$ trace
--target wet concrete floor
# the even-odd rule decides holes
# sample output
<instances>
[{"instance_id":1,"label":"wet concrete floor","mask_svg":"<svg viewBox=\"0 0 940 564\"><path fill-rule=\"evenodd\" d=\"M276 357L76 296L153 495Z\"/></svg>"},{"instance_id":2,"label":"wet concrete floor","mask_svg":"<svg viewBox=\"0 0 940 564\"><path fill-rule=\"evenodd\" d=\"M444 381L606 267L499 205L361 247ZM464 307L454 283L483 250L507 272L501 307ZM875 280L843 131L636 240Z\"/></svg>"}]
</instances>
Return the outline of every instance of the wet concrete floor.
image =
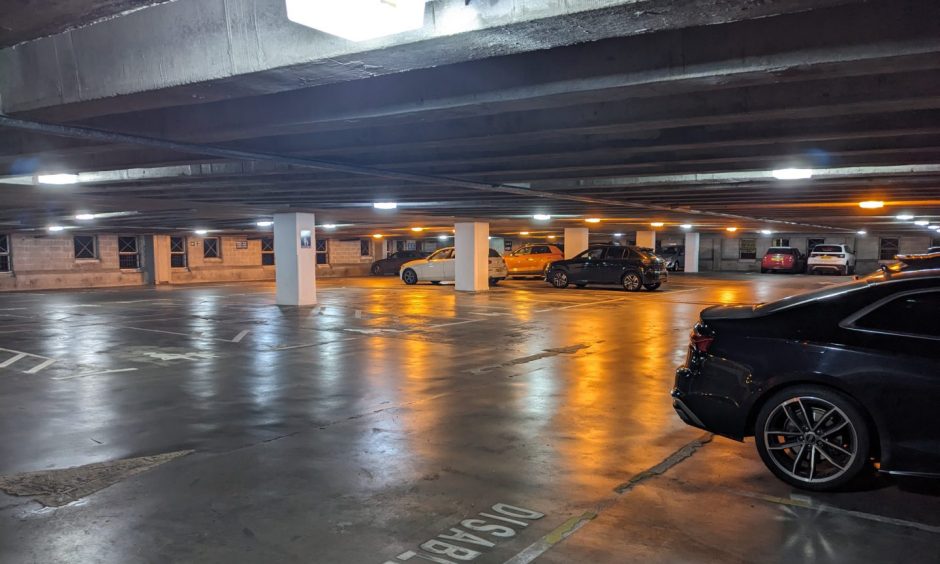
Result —
<instances>
[{"instance_id":1,"label":"wet concrete floor","mask_svg":"<svg viewBox=\"0 0 940 564\"><path fill-rule=\"evenodd\" d=\"M675 368L684 358L689 327L707 304L760 302L837 281L833 277L742 275L677 275L662 291L630 294L613 289L556 290L537 280L511 280L487 293L457 295L451 286L404 286L395 277L321 281L318 307L284 309L273 305L273 284L252 284L0 294L0 476L190 450L194 451L60 507L45 507L30 498L0 494L0 563L274 562L305 563L462 562L781 562L940 561L940 488L935 483L885 480L860 493L806 494L778 482L762 467L752 444L708 437L678 421L668 395Z\"/></svg>"}]
</instances>

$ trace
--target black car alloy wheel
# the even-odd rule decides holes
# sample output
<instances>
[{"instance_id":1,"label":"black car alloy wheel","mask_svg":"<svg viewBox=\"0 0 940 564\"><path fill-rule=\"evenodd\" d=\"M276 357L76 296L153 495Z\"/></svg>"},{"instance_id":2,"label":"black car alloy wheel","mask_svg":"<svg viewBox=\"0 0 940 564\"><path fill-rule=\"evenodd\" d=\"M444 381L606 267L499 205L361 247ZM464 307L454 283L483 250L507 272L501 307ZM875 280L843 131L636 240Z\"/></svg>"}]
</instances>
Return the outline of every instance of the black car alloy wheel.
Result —
<instances>
[{"instance_id":1,"label":"black car alloy wheel","mask_svg":"<svg viewBox=\"0 0 940 564\"><path fill-rule=\"evenodd\" d=\"M413 285L417 283L418 279L417 275L415 271L409 268L405 270L402 274L402 279L405 283L409 285Z\"/></svg>"},{"instance_id":2,"label":"black car alloy wheel","mask_svg":"<svg viewBox=\"0 0 940 564\"><path fill-rule=\"evenodd\" d=\"M809 490L830 490L848 484L860 475L869 462L869 435L863 416L850 399L840 393L822 387L802 386L779 392L766 403L759 414L755 428L755 439L760 456L771 471L781 479L793 485Z\"/></svg>"},{"instance_id":3,"label":"black car alloy wheel","mask_svg":"<svg viewBox=\"0 0 940 564\"><path fill-rule=\"evenodd\" d=\"M379 275L383 274L383 270L380 264L374 264L371 269L372 274L375 275Z\"/></svg>"},{"instance_id":4,"label":"black car alloy wheel","mask_svg":"<svg viewBox=\"0 0 940 564\"><path fill-rule=\"evenodd\" d=\"M642 286L642 282L639 275L633 272L628 272L623 276L622 280L622 284L625 290L633 292L639 291Z\"/></svg>"},{"instance_id":5,"label":"black car alloy wheel","mask_svg":"<svg viewBox=\"0 0 940 564\"><path fill-rule=\"evenodd\" d=\"M569 283L568 277L566 272L562 271L557 271L552 274L551 279L552 284L557 288L566 288Z\"/></svg>"}]
</instances>

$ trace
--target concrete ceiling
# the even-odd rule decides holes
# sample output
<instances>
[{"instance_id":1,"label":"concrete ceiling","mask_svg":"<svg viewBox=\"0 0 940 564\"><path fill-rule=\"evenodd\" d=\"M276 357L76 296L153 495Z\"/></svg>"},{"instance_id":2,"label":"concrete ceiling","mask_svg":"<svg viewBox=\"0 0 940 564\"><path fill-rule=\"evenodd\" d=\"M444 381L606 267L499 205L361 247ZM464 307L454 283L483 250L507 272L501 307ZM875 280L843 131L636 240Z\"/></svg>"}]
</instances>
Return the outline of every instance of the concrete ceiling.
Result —
<instances>
[{"instance_id":1,"label":"concrete ceiling","mask_svg":"<svg viewBox=\"0 0 940 564\"><path fill-rule=\"evenodd\" d=\"M681 2L594 2L595 8L528 19L510 11L498 25L452 36L423 31L401 43L354 47L363 51L341 55L380 63L372 73L320 59L290 66L290 74L310 81L284 81L284 66L212 77L171 87L150 76L131 91L94 94L62 91L61 103L52 103L57 78L4 92L3 112L24 118L263 154L264 159L223 159L197 147L115 143L0 128L0 166L9 177L0 200L0 223L15 229L40 229L81 212L135 211L140 213L96 222L103 228L121 230L247 229L257 218L288 209L312 210L350 235L422 225L442 231L457 218L492 220L496 230L556 232L590 217L604 217L601 229L628 232L662 220L669 230L687 222L707 231L732 226L781 232L925 232L923 228L894 219L901 212L940 222L940 4L913 0L857 2L777 2L769 13L764 2L690 0ZM82 171L80 185L33 187L32 174ZM777 182L767 171L792 166L817 170L813 180ZM400 202L396 212L376 212L370 204L378 199ZM138 21L152 10L182 9L188 0L134 13ZM0 61L26 60L22 50L0 51ZM884 210L861 210L860 200L885 200ZM379 174L349 174L348 167L368 167ZM551 222L532 221L533 213L551 213ZM592 22L593 31L578 33L583 22ZM102 70L71 69L92 76ZM44 47L29 44L32 57ZM114 31L123 18L106 22Z\"/></svg>"}]
</instances>

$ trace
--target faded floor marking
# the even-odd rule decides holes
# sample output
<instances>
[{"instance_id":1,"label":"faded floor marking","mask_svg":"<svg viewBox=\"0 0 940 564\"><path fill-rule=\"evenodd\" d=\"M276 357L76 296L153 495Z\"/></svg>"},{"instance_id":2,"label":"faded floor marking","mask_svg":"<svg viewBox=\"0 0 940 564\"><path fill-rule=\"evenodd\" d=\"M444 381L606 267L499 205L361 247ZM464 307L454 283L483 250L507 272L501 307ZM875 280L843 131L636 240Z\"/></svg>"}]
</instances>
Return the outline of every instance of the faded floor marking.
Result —
<instances>
[{"instance_id":1,"label":"faded floor marking","mask_svg":"<svg viewBox=\"0 0 940 564\"><path fill-rule=\"evenodd\" d=\"M26 352L3 348L0 348L0 351L12 354L13 356L0 363L0 368L7 368L25 359L35 359L41 361L29 369L24 371L27 374L35 374L54 364L58 360L47 357Z\"/></svg>"},{"instance_id":2,"label":"faded floor marking","mask_svg":"<svg viewBox=\"0 0 940 564\"><path fill-rule=\"evenodd\" d=\"M572 517L555 529L507 560L503 564L526 564L530 563L566 538L572 535L622 498L623 494L627 493L640 484L664 473L693 455L713 438L712 433L707 433L686 444L658 464L633 476L627 481L614 488L615 496L598 503L593 511L585 511L581 515Z\"/></svg>"},{"instance_id":3,"label":"faded floor marking","mask_svg":"<svg viewBox=\"0 0 940 564\"><path fill-rule=\"evenodd\" d=\"M177 458L191 454L194 450L183 450L174 452L128 459L110 461L69 468L23 473L7 476L0 476L0 489L9 495L33 498L45 506L58 507L75 501L112 485L131 476L148 470Z\"/></svg>"},{"instance_id":4,"label":"faded floor marking","mask_svg":"<svg viewBox=\"0 0 940 564\"><path fill-rule=\"evenodd\" d=\"M578 344L567 347L545 349L540 353L507 361L502 363L466 370L464 371L475 375L484 374L496 369L528 363L540 359L566 354L574 354L579 351L590 347L592 345L584 344Z\"/></svg>"}]
</instances>

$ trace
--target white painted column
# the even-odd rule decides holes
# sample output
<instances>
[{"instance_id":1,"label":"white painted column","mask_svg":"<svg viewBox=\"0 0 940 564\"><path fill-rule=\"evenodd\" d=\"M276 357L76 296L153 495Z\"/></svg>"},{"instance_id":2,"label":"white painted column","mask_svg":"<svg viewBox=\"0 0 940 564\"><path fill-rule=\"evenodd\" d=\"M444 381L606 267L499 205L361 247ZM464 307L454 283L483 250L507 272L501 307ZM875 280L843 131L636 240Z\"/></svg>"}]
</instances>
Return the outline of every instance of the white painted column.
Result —
<instances>
[{"instance_id":1,"label":"white painted column","mask_svg":"<svg viewBox=\"0 0 940 564\"><path fill-rule=\"evenodd\" d=\"M379 260L387 258L386 245L384 238L373 238L373 260Z\"/></svg>"},{"instance_id":2,"label":"white painted column","mask_svg":"<svg viewBox=\"0 0 940 564\"><path fill-rule=\"evenodd\" d=\"M589 232L588 228L565 228L564 233L564 251L566 260L572 258L589 248Z\"/></svg>"},{"instance_id":3,"label":"white painted column","mask_svg":"<svg viewBox=\"0 0 940 564\"><path fill-rule=\"evenodd\" d=\"M303 306L316 304L316 258L315 221L314 214L305 213L274 214L274 242L276 273L276 304L281 305Z\"/></svg>"},{"instance_id":4,"label":"white painted column","mask_svg":"<svg viewBox=\"0 0 940 564\"><path fill-rule=\"evenodd\" d=\"M656 247L656 231L637 231L636 236L636 246L641 247L645 247L653 249L657 248Z\"/></svg>"},{"instance_id":5,"label":"white painted column","mask_svg":"<svg viewBox=\"0 0 940 564\"><path fill-rule=\"evenodd\" d=\"M489 227L488 223L480 222L470 222L466 223L456 223L455 228L455 289L459 291L476 292L489 290L488 261L489 247L488 243Z\"/></svg>"},{"instance_id":6,"label":"white painted column","mask_svg":"<svg viewBox=\"0 0 940 564\"><path fill-rule=\"evenodd\" d=\"M684 251L685 257L683 262L684 272L695 273L699 272L700 237L700 233L695 232L691 232L685 234L685 244Z\"/></svg>"}]
</instances>

